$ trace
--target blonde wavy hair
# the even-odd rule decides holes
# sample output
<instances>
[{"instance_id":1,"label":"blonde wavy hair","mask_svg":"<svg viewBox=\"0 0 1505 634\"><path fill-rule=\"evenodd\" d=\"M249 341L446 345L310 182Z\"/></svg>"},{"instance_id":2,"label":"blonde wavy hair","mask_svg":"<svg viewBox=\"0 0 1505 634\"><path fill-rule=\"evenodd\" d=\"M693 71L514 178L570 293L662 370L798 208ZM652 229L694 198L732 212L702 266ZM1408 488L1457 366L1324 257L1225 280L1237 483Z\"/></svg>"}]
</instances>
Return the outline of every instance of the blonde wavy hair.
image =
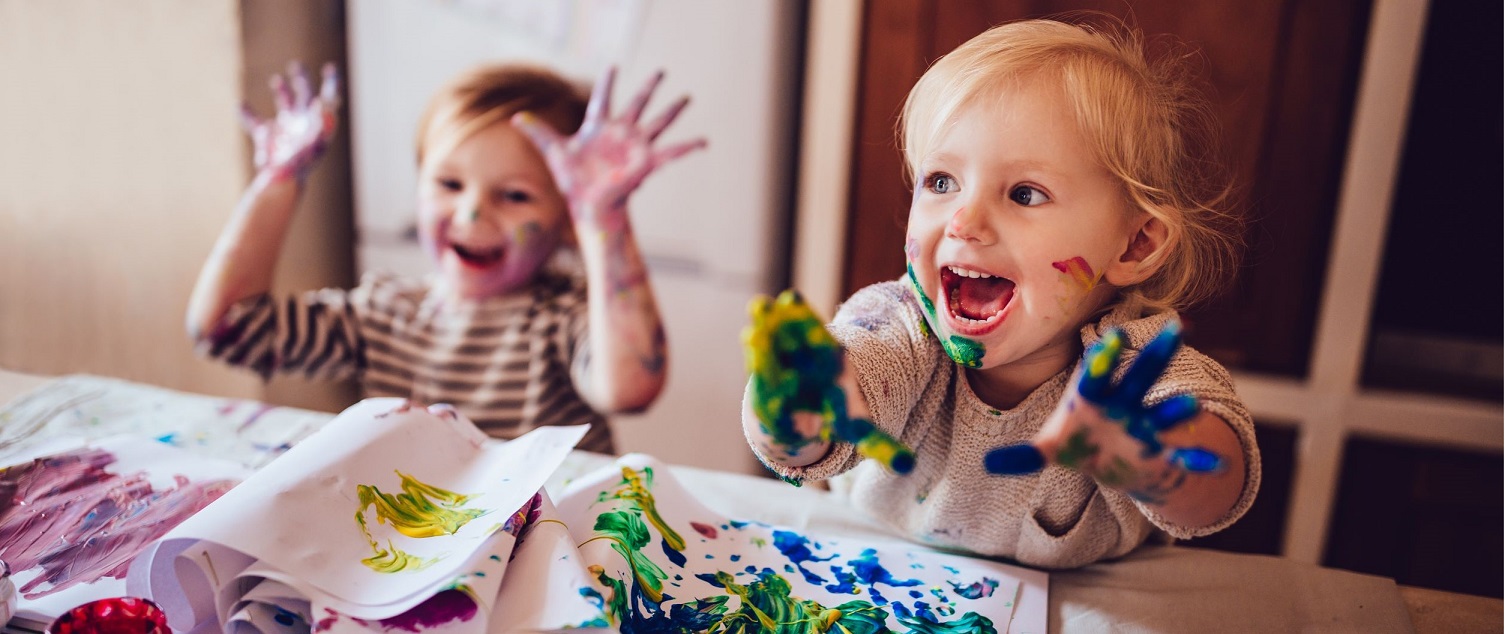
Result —
<instances>
[{"instance_id":1,"label":"blonde wavy hair","mask_svg":"<svg viewBox=\"0 0 1505 634\"><path fill-rule=\"evenodd\" d=\"M454 78L433 96L419 122L415 146L417 162L421 166L425 156L447 152L473 134L499 121L508 121L514 114L526 111L544 121L563 135L573 134L581 125L587 105L588 92L545 67L516 63L493 63L479 66Z\"/></svg>"},{"instance_id":2,"label":"blonde wavy hair","mask_svg":"<svg viewBox=\"0 0 1505 634\"><path fill-rule=\"evenodd\" d=\"M1218 293L1237 267L1242 244L1240 218L1230 209L1233 188L1216 158L1216 124L1188 69L1191 54L1167 54L1155 60L1147 59L1142 35L1112 17L1080 14L1067 18L1020 21L996 26L964 43L934 63L909 92L899 123L898 135L911 183L917 176L919 163L965 105L1008 89L1013 82L1028 80L1057 81L1074 110L1075 119L1097 161L1120 182L1128 210L1141 210L1162 222L1168 231L1163 244L1145 259L1142 266L1154 272L1146 279L1122 290L1118 303L1132 303L1150 310L1180 310Z\"/></svg>"}]
</instances>

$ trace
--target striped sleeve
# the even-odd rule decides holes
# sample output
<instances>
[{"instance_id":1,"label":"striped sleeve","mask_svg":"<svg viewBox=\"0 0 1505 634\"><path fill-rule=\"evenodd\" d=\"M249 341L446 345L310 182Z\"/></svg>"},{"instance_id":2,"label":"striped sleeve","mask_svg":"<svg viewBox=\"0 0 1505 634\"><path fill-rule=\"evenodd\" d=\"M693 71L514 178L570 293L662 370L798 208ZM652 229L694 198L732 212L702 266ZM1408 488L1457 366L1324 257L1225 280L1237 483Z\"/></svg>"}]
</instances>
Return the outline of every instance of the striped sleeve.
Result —
<instances>
[{"instance_id":1,"label":"striped sleeve","mask_svg":"<svg viewBox=\"0 0 1505 634\"><path fill-rule=\"evenodd\" d=\"M361 369L364 364L363 343L359 332L357 315L347 292L339 289L322 289L293 295L277 301L269 293L247 298L231 306L209 334L198 342L196 349L200 355L234 366L250 369L266 380L276 373L298 373L311 378L344 378Z\"/></svg>"}]
</instances>

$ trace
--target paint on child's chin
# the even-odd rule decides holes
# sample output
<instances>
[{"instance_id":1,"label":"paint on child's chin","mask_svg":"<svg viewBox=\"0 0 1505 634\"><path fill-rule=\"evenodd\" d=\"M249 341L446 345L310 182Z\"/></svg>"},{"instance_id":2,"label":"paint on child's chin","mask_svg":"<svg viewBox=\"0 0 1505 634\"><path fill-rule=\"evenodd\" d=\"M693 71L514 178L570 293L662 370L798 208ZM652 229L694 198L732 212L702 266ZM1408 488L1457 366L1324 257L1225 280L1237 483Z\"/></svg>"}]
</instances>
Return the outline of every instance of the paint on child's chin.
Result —
<instances>
[{"instance_id":1,"label":"paint on child's chin","mask_svg":"<svg viewBox=\"0 0 1505 634\"><path fill-rule=\"evenodd\" d=\"M981 368L986 349L982 343L959 335L951 335L947 337L941 337L937 334L937 338L948 356L955 362L967 368ZM907 274L913 294L922 307L924 319L921 323L925 336L942 332L936 327L937 316L934 304L924 291L917 278L913 265L909 264L907 268Z\"/></svg>"},{"instance_id":2,"label":"paint on child's chin","mask_svg":"<svg viewBox=\"0 0 1505 634\"><path fill-rule=\"evenodd\" d=\"M13 574L36 569L40 573L18 590L25 599L34 599L101 578L124 579L130 562L140 550L227 492L236 482L226 479L193 483L181 476L175 477L175 489L154 490L144 471L123 476L104 470L117 459L108 451L88 447L0 470L0 489L11 493L0 497L0 549Z\"/></svg>"},{"instance_id":3,"label":"paint on child's chin","mask_svg":"<svg viewBox=\"0 0 1505 634\"><path fill-rule=\"evenodd\" d=\"M373 551L373 556L362 560L363 564L376 571L388 573L421 569L433 563L438 559L423 559L404 552L389 538L385 549L371 533L365 516L368 508L373 509L379 523L387 524L403 535L413 538L426 538L453 534L470 521L489 512L485 509L467 508L463 505L474 496L459 494L424 483L398 470L403 494L384 494L374 485L357 485L356 490L359 506L355 515L356 522Z\"/></svg>"}]
</instances>

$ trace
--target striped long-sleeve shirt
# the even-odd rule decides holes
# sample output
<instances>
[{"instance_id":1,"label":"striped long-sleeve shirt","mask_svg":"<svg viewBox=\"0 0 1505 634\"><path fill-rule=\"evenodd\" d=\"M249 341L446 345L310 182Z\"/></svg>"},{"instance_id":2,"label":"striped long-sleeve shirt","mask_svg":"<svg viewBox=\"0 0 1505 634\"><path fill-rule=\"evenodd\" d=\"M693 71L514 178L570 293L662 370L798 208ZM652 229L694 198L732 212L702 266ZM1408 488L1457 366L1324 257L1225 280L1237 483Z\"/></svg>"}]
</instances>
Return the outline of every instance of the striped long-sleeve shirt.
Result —
<instances>
[{"instance_id":1,"label":"striped long-sleeve shirt","mask_svg":"<svg viewBox=\"0 0 1505 634\"><path fill-rule=\"evenodd\" d=\"M613 454L612 440L603 416L583 401L574 387L587 353L588 314L584 282L567 276L547 276L525 291L473 301L447 300L427 282L380 273L367 273L355 290L321 289L279 299L264 294L235 303L199 346L200 354L255 371L265 379L276 373L299 373L312 378L357 377L366 397L397 396L425 404L449 403L493 437L513 438L539 426L593 423L578 448Z\"/></svg>"}]
</instances>

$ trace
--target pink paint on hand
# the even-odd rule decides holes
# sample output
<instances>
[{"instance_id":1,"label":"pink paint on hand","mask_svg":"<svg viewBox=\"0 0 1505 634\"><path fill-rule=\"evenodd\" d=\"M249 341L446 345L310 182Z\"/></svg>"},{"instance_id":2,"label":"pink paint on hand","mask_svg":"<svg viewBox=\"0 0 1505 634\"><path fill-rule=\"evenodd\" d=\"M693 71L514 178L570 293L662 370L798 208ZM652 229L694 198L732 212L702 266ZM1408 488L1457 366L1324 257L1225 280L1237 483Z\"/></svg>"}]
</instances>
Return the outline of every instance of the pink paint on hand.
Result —
<instances>
[{"instance_id":1,"label":"pink paint on hand","mask_svg":"<svg viewBox=\"0 0 1505 634\"><path fill-rule=\"evenodd\" d=\"M1092 290L1097 282L1097 277L1090 266L1083 257L1078 256L1071 259L1052 263L1053 267L1067 275L1081 287L1084 292Z\"/></svg>"}]
</instances>

